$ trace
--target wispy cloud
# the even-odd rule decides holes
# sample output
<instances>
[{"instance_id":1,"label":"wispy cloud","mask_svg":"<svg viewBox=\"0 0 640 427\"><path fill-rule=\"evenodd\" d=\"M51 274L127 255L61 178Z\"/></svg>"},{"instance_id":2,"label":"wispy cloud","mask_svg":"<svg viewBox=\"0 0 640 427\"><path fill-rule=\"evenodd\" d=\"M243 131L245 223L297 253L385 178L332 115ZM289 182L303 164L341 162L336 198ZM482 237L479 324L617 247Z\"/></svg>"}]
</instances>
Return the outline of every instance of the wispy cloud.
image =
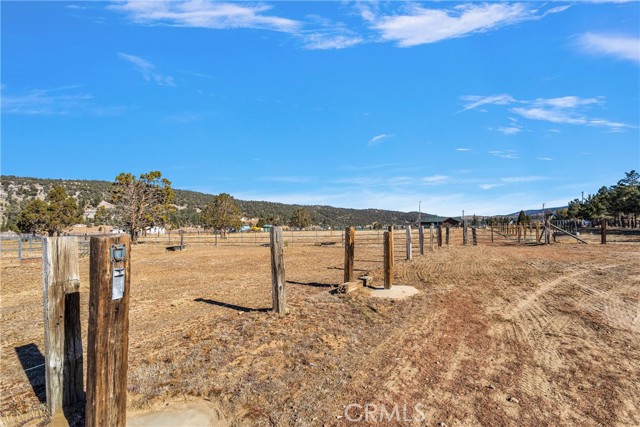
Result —
<instances>
[{"instance_id":1,"label":"wispy cloud","mask_svg":"<svg viewBox=\"0 0 640 427\"><path fill-rule=\"evenodd\" d=\"M500 132L506 135L515 135L521 132L523 130L519 127L515 126L511 126L505 127L501 127L497 129Z\"/></svg>"},{"instance_id":2,"label":"wispy cloud","mask_svg":"<svg viewBox=\"0 0 640 427\"><path fill-rule=\"evenodd\" d=\"M506 94L502 94L498 95L484 96L480 96L470 95L461 97L462 100L468 102L460 112L475 109L481 106L491 104L500 105L504 105L511 104L517 101L510 95Z\"/></svg>"},{"instance_id":3,"label":"wispy cloud","mask_svg":"<svg viewBox=\"0 0 640 427\"><path fill-rule=\"evenodd\" d=\"M273 7L263 4L250 4L226 2L217 2L197 0L189 0L181 2L159 1L127 1L111 6L112 9L126 13L133 22L142 24L221 29L247 28L262 29L285 32L295 32L301 27L301 23L295 20L264 14Z\"/></svg>"},{"instance_id":4,"label":"wispy cloud","mask_svg":"<svg viewBox=\"0 0 640 427\"><path fill-rule=\"evenodd\" d=\"M500 184L479 184L479 188L480 188L483 190L488 190L494 188L499 187L502 185Z\"/></svg>"},{"instance_id":5,"label":"wispy cloud","mask_svg":"<svg viewBox=\"0 0 640 427\"><path fill-rule=\"evenodd\" d=\"M375 136L368 141L368 145L371 146L377 145L381 144L383 140L391 137L394 135L388 134L380 134L376 136Z\"/></svg>"},{"instance_id":6,"label":"wispy cloud","mask_svg":"<svg viewBox=\"0 0 640 427\"><path fill-rule=\"evenodd\" d=\"M555 159L548 157L537 157L538 160L547 161L552 161Z\"/></svg>"},{"instance_id":7,"label":"wispy cloud","mask_svg":"<svg viewBox=\"0 0 640 427\"><path fill-rule=\"evenodd\" d=\"M364 39L358 35L348 34L334 34L323 32L313 32L304 36L304 48L311 50L321 50L342 49L352 47L362 43Z\"/></svg>"},{"instance_id":8,"label":"wispy cloud","mask_svg":"<svg viewBox=\"0 0 640 427\"><path fill-rule=\"evenodd\" d=\"M492 150L488 152L488 153L496 157L506 159L515 159L520 158L515 150Z\"/></svg>"},{"instance_id":9,"label":"wispy cloud","mask_svg":"<svg viewBox=\"0 0 640 427\"><path fill-rule=\"evenodd\" d=\"M459 152L468 152L473 150L470 148L456 148L455 150Z\"/></svg>"},{"instance_id":10,"label":"wispy cloud","mask_svg":"<svg viewBox=\"0 0 640 427\"><path fill-rule=\"evenodd\" d=\"M529 120L538 120L561 124L583 125L607 128L611 131L621 131L626 128L632 128L636 126L601 118L588 117L585 113L594 106L604 105L605 97L586 98L575 96L567 96L551 98L537 98L533 100L520 100L505 94L487 96L463 96L459 98L466 103L460 112L476 109L481 106L490 104L503 106L507 105L511 106L509 111ZM496 129L506 135L515 135L522 131L522 127L517 124L517 120L510 118L512 125ZM520 106L512 106L515 104Z\"/></svg>"},{"instance_id":11,"label":"wispy cloud","mask_svg":"<svg viewBox=\"0 0 640 427\"><path fill-rule=\"evenodd\" d=\"M422 178L422 182L428 185L436 185L443 184L449 181L450 177L443 175L432 175L434 176L430 176L424 177Z\"/></svg>"},{"instance_id":12,"label":"wispy cloud","mask_svg":"<svg viewBox=\"0 0 640 427\"><path fill-rule=\"evenodd\" d=\"M438 42L446 39L463 37L475 33L485 32L524 21L541 18L549 13L561 12L567 7L556 7L541 13L521 3L490 3L478 4L470 3L455 6L447 9L437 9L427 8L414 4L408 6L403 14L399 14L387 16L378 16L369 9L362 10L361 16L370 23L371 27L379 32L383 40L396 42L400 47L406 47Z\"/></svg>"},{"instance_id":13,"label":"wispy cloud","mask_svg":"<svg viewBox=\"0 0 640 427\"><path fill-rule=\"evenodd\" d=\"M7 95L3 93L1 99L2 113L30 115L65 115L86 108L94 97L91 94L78 92L79 86L65 86L65 87L43 90L33 90L25 94L17 95ZM6 92L4 86L2 92Z\"/></svg>"},{"instance_id":14,"label":"wispy cloud","mask_svg":"<svg viewBox=\"0 0 640 427\"><path fill-rule=\"evenodd\" d=\"M640 38L631 36L596 33L586 33L581 35L578 39L579 46L586 52L591 54L612 56L619 59L630 60L640 64Z\"/></svg>"},{"instance_id":15,"label":"wispy cloud","mask_svg":"<svg viewBox=\"0 0 640 427\"><path fill-rule=\"evenodd\" d=\"M141 57L124 53L119 53L118 55L121 59L125 60L134 65L135 69L140 72L143 77L146 81L153 82L162 86L175 86L173 77L166 75L164 75L156 71L155 65L149 61Z\"/></svg>"}]
</instances>

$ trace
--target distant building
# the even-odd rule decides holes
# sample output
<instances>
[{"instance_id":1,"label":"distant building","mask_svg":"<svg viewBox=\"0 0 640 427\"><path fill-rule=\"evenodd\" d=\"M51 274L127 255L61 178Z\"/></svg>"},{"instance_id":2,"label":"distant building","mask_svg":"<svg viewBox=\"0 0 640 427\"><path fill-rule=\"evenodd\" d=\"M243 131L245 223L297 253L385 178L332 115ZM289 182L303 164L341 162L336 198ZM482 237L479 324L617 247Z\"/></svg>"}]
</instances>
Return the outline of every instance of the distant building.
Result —
<instances>
[{"instance_id":1,"label":"distant building","mask_svg":"<svg viewBox=\"0 0 640 427\"><path fill-rule=\"evenodd\" d=\"M163 227L159 226L156 226L152 227L147 227L146 229L146 233L149 234L164 234L166 233L166 229Z\"/></svg>"},{"instance_id":2,"label":"distant building","mask_svg":"<svg viewBox=\"0 0 640 427\"><path fill-rule=\"evenodd\" d=\"M433 215L427 215L422 217L419 224L425 227L429 227L432 225L436 226L441 225L448 227L456 227L460 226L461 222L459 219L448 217Z\"/></svg>"}]
</instances>

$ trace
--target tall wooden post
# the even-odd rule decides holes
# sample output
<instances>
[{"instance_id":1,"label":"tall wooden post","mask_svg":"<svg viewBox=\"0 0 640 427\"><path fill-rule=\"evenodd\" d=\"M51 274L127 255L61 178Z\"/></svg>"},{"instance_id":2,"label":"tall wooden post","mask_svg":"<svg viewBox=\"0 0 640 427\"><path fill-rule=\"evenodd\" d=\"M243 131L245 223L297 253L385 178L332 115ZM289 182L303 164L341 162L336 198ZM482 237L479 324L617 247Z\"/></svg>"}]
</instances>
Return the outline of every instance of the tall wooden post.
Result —
<instances>
[{"instance_id":1,"label":"tall wooden post","mask_svg":"<svg viewBox=\"0 0 640 427\"><path fill-rule=\"evenodd\" d=\"M47 407L52 415L66 408L70 408L84 400L83 375L83 359L80 314L80 302L79 291L80 285L78 259L78 245L76 237L48 237L42 240L44 318L46 399Z\"/></svg>"},{"instance_id":2,"label":"tall wooden post","mask_svg":"<svg viewBox=\"0 0 640 427\"><path fill-rule=\"evenodd\" d=\"M384 289L391 289L393 282L393 231L392 230L384 232Z\"/></svg>"},{"instance_id":3,"label":"tall wooden post","mask_svg":"<svg viewBox=\"0 0 640 427\"><path fill-rule=\"evenodd\" d=\"M424 255L424 227L425 226L421 225L419 227L419 245L420 255Z\"/></svg>"},{"instance_id":4,"label":"tall wooden post","mask_svg":"<svg viewBox=\"0 0 640 427\"><path fill-rule=\"evenodd\" d=\"M471 227L472 233L472 243L475 247L477 244L477 240L476 227Z\"/></svg>"},{"instance_id":5,"label":"tall wooden post","mask_svg":"<svg viewBox=\"0 0 640 427\"><path fill-rule=\"evenodd\" d=\"M117 235L115 236L92 236L90 242L90 283L87 364L87 397L85 417L86 427L100 427L104 426L125 427L126 423L129 314L131 272L130 263L130 235Z\"/></svg>"},{"instance_id":6,"label":"tall wooden post","mask_svg":"<svg viewBox=\"0 0 640 427\"><path fill-rule=\"evenodd\" d=\"M344 274L344 282L350 282L354 280L354 275L353 270L354 266L355 244L355 227L345 227L344 245L345 251Z\"/></svg>"},{"instance_id":7,"label":"tall wooden post","mask_svg":"<svg viewBox=\"0 0 640 427\"><path fill-rule=\"evenodd\" d=\"M540 223L538 222L537 221L535 225L536 231L536 242L540 241Z\"/></svg>"},{"instance_id":8,"label":"tall wooden post","mask_svg":"<svg viewBox=\"0 0 640 427\"><path fill-rule=\"evenodd\" d=\"M18 236L18 259L21 263L22 259L22 237L20 236Z\"/></svg>"},{"instance_id":9,"label":"tall wooden post","mask_svg":"<svg viewBox=\"0 0 640 427\"><path fill-rule=\"evenodd\" d=\"M442 229L442 225L440 224L437 229L437 241L438 247L442 247L443 242Z\"/></svg>"},{"instance_id":10,"label":"tall wooden post","mask_svg":"<svg viewBox=\"0 0 640 427\"><path fill-rule=\"evenodd\" d=\"M286 304L285 285L286 281L285 276L284 253L284 243L282 230L282 226L271 227L270 235L271 243L271 260L272 282L272 291L273 311L281 315L286 314Z\"/></svg>"},{"instance_id":11,"label":"tall wooden post","mask_svg":"<svg viewBox=\"0 0 640 427\"><path fill-rule=\"evenodd\" d=\"M551 242L551 229L550 225L551 221L551 216L549 216L545 215L545 244L549 245Z\"/></svg>"},{"instance_id":12,"label":"tall wooden post","mask_svg":"<svg viewBox=\"0 0 640 427\"><path fill-rule=\"evenodd\" d=\"M463 222L463 245L467 245L468 244L467 231L466 221L464 219Z\"/></svg>"},{"instance_id":13,"label":"tall wooden post","mask_svg":"<svg viewBox=\"0 0 640 427\"><path fill-rule=\"evenodd\" d=\"M180 235L180 247L183 248L184 246L184 230L181 230L179 231Z\"/></svg>"},{"instance_id":14,"label":"tall wooden post","mask_svg":"<svg viewBox=\"0 0 640 427\"><path fill-rule=\"evenodd\" d=\"M433 251L434 251L434 225L432 224L430 224L430 250Z\"/></svg>"},{"instance_id":15,"label":"tall wooden post","mask_svg":"<svg viewBox=\"0 0 640 427\"><path fill-rule=\"evenodd\" d=\"M449 246L450 240L450 227L445 227L445 238L446 246Z\"/></svg>"},{"instance_id":16,"label":"tall wooden post","mask_svg":"<svg viewBox=\"0 0 640 427\"><path fill-rule=\"evenodd\" d=\"M406 228L406 260L411 260L412 258L412 251L411 230L411 226L408 225Z\"/></svg>"},{"instance_id":17,"label":"tall wooden post","mask_svg":"<svg viewBox=\"0 0 640 427\"><path fill-rule=\"evenodd\" d=\"M607 221L606 219L602 219L601 222L601 244L606 244L606 231Z\"/></svg>"}]
</instances>

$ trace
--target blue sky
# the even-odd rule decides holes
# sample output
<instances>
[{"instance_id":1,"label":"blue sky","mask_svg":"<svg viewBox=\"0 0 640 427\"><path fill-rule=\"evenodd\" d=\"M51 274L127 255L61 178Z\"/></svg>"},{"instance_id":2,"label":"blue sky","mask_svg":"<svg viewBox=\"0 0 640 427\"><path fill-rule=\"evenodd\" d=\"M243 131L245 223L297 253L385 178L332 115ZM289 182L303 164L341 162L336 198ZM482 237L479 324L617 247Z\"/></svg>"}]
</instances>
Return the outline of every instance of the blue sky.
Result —
<instances>
[{"instance_id":1,"label":"blue sky","mask_svg":"<svg viewBox=\"0 0 640 427\"><path fill-rule=\"evenodd\" d=\"M184 2L1 2L2 173L22 176L113 180L118 173L160 170L178 188L213 193L227 192L240 199L400 210L417 210L444 215L502 213L560 205L623 178L625 170L640 169L640 2L292 2L214 2L196 0Z\"/></svg>"}]
</instances>

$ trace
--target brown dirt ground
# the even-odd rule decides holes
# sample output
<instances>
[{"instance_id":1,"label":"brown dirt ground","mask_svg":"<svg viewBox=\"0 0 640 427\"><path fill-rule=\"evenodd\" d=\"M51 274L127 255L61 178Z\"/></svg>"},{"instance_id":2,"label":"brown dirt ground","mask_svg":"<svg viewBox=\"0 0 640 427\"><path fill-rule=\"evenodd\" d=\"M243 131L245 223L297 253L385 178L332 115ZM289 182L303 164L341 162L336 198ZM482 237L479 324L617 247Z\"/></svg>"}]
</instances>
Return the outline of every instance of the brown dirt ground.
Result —
<instances>
[{"instance_id":1,"label":"brown dirt ground","mask_svg":"<svg viewBox=\"0 0 640 427\"><path fill-rule=\"evenodd\" d=\"M141 244L133 248L128 389L128 406L132 411L159 407L173 401L208 400L223 410L228 420L236 426L432 425L463 426L640 426L640 244L586 245L564 242L548 246L520 245L497 238L493 246L483 234L479 246L460 247L460 243L415 257L410 263L397 258L394 283L412 285L422 293L403 301L372 299L361 293L334 296L329 291L342 280L343 249L337 246L286 247L285 252L289 314L282 319L268 311L271 305L269 249L262 247L226 247L192 246L181 252L165 252L162 245ZM44 408L44 368L24 370L42 363L43 341L41 266L37 261L19 264L2 261L1 277L0 332L0 425L20 426L46 425L49 421ZM379 247L358 250L356 237L356 270L369 271L380 284L382 251ZM87 337L88 259L81 259L83 344ZM380 422L382 404L389 410L398 405L401 411ZM368 403L370 411L367 424L362 410ZM348 420L362 416L360 424ZM417 419L424 412L424 421L404 421Z\"/></svg>"}]
</instances>

